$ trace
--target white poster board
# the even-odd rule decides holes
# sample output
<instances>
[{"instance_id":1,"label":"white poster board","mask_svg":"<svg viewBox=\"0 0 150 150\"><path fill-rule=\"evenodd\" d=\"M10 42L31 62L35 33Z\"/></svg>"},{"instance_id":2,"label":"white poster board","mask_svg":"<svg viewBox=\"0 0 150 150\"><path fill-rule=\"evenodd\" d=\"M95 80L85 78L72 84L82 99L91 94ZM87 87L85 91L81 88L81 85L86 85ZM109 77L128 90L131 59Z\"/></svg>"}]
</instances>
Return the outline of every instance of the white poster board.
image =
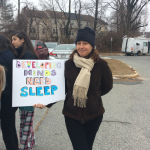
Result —
<instances>
[{"instance_id":1,"label":"white poster board","mask_svg":"<svg viewBox=\"0 0 150 150\"><path fill-rule=\"evenodd\" d=\"M12 99L12 106L14 107L27 106L32 106L39 103L46 105L57 101L64 100L65 98L65 88L64 67L64 60L58 60L54 59L56 60L13 60L13 81L12 90L13 94Z\"/></svg>"}]
</instances>

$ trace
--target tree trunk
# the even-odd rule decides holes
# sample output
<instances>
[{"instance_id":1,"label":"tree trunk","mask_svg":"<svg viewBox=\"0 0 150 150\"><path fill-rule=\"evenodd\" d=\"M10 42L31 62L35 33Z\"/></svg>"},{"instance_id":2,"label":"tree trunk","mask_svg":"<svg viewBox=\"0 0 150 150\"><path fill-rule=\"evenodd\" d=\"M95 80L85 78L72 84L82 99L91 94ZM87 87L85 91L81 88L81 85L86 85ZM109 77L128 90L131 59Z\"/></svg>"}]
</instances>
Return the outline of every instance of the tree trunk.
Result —
<instances>
[{"instance_id":1,"label":"tree trunk","mask_svg":"<svg viewBox=\"0 0 150 150\"><path fill-rule=\"evenodd\" d=\"M94 26L94 30L96 31L97 22L98 10L98 6L99 0L96 0L95 15Z\"/></svg>"}]
</instances>

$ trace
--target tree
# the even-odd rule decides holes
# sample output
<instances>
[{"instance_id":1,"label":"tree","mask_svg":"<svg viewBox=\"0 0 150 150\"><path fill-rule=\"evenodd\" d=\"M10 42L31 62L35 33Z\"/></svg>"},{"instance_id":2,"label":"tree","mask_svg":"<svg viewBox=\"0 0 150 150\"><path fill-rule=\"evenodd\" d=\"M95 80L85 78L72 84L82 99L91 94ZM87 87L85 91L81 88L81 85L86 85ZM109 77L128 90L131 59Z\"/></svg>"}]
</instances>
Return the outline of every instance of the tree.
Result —
<instances>
[{"instance_id":1,"label":"tree","mask_svg":"<svg viewBox=\"0 0 150 150\"><path fill-rule=\"evenodd\" d=\"M81 0L74 0L74 6L76 19L79 30L81 26L80 20L81 22L81 14L82 10L83 6L82 8L83 4L82 2L81 4ZM77 10L77 8L78 8L78 9Z\"/></svg>"},{"instance_id":2,"label":"tree","mask_svg":"<svg viewBox=\"0 0 150 150\"><path fill-rule=\"evenodd\" d=\"M71 0L69 0L69 9L68 16L66 13L62 8L60 5L59 0L55 0L58 5L60 10L62 11L64 15L67 20L67 24L66 22L64 29L65 32L64 33L66 37L65 43L69 43L69 41L71 33L70 19L71 7Z\"/></svg>"},{"instance_id":3,"label":"tree","mask_svg":"<svg viewBox=\"0 0 150 150\"><path fill-rule=\"evenodd\" d=\"M107 15L105 15L107 8L108 5L104 3L104 0L91 0L89 3L89 1L85 3L85 8L84 8L86 12L86 14L88 14L94 17L93 24L93 28L96 32L97 33L101 30L104 24L101 24L101 25L100 29L98 26L102 20L101 19L105 20L106 19L105 16Z\"/></svg>"},{"instance_id":4,"label":"tree","mask_svg":"<svg viewBox=\"0 0 150 150\"><path fill-rule=\"evenodd\" d=\"M62 24L58 21L57 14L57 12L56 11L58 6L56 6L54 2L56 1L53 2L53 0L49 0L45 1L46 0L40 0L40 4L42 5L43 9L43 10L45 13L45 14L49 19L49 23L45 21L45 20L41 18L41 22L45 25L43 27L46 29L50 36L52 41L57 41L58 43L58 25ZM52 25L53 19L51 18L54 18L54 21L55 27ZM53 28L53 26L56 30L54 33Z\"/></svg>"},{"instance_id":5,"label":"tree","mask_svg":"<svg viewBox=\"0 0 150 150\"><path fill-rule=\"evenodd\" d=\"M5 32L9 30L10 24L12 24L14 20L13 17L13 6L10 2L9 4L7 0L2 0L4 1L1 0L0 10L1 14L0 19L0 29L1 31L5 31Z\"/></svg>"},{"instance_id":6,"label":"tree","mask_svg":"<svg viewBox=\"0 0 150 150\"><path fill-rule=\"evenodd\" d=\"M148 25L147 23L143 23L141 18L142 16L143 10L144 12L144 7L147 5L150 0L113 0L111 3L109 2L106 3L113 9L115 13L114 14L116 15L116 19L114 23L117 25L117 31L120 31L120 28L123 32L123 33L129 36L130 36L132 31L136 30Z\"/></svg>"},{"instance_id":7,"label":"tree","mask_svg":"<svg viewBox=\"0 0 150 150\"><path fill-rule=\"evenodd\" d=\"M96 30L97 21L98 13L98 6L99 0L96 0L95 15L94 26L94 30Z\"/></svg>"}]
</instances>

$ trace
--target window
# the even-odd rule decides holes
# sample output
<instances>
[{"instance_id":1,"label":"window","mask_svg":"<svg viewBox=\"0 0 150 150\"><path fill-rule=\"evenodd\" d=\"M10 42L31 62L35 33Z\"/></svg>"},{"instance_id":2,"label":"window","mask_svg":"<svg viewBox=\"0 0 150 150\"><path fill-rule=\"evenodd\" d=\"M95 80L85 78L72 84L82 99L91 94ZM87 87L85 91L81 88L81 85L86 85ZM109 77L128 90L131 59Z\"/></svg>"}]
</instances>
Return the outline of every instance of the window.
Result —
<instances>
[{"instance_id":1,"label":"window","mask_svg":"<svg viewBox=\"0 0 150 150\"><path fill-rule=\"evenodd\" d=\"M147 47L148 46L147 42L144 42L144 47Z\"/></svg>"},{"instance_id":2,"label":"window","mask_svg":"<svg viewBox=\"0 0 150 150\"><path fill-rule=\"evenodd\" d=\"M35 28L33 28L31 27L30 31L31 33L35 33Z\"/></svg>"},{"instance_id":3,"label":"window","mask_svg":"<svg viewBox=\"0 0 150 150\"><path fill-rule=\"evenodd\" d=\"M43 34L45 34L45 28L43 28Z\"/></svg>"},{"instance_id":4,"label":"window","mask_svg":"<svg viewBox=\"0 0 150 150\"><path fill-rule=\"evenodd\" d=\"M74 22L71 22L72 27L74 24Z\"/></svg>"},{"instance_id":5,"label":"window","mask_svg":"<svg viewBox=\"0 0 150 150\"><path fill-rule=\"evenodd\" d=\"M56 29L53 29L53 34L57 34Z\"/></svg>"},{"instance_id":6,"label":"window","mask_svg":"<svg viewBox=\"0 0 150 150\"><path fill-rule=\"evenodd\" d=\"M100 24L99 29L101 29L101 25Z\"/></svg>"},{"instance_id":7,"label":"window","mask_svg":"<svg viewBox=\"0 0 150 150\"><path fill-rule=\"evenodd\" d=\"M71 35L74 35L74 33L75 32L71 31Z\"/></svg>"},{"instance_id":8,"label":"window","mask_svg":"<svg viewBox=\"0 0 150 150\"><path fill-rule=\"evenodd\" d=\"M42 43L42 47L44 48L48 48L47 47L44 42L40 42Z\"/></svg>"},{"instance_id":9,"label":"window","mask_svg":"<svg viewBox=\"0 0 150 150\"><path fill-rule=\"evenodd\" d=\"M141 44L137 43L135 44L138 46Z\"/></svg>"},{"instance_id":10,"label":"window","mask_svg":"<svg viewBox=\"0 0 150 150\"><path fill-rule=\"evenodd\" d=\"M82 26L82 22L80 22L80 26Z\"/></svg>"},{"instance_id":11,"label":"window","mask_svg":"<svg viewBox=\"0 0 150 150\"><path fill-rule=\"evenodd\" d=\"M42 46L42 42L37 42L37 46Z\"/></svg>"},{"instance_id":12,"label":"window","mask_svg":"<svg viewBox=\"0 0 150 150\"><path fill-rule=\"evenodd\" d=\"M105 25L105 30L107 30L107 25Z\"/></svg>"},{"instance_id":13,"label":"window","mask_svg":"<svg viewBox=\"0 0 150 150\"><path fill-rule=\"evenodd\" d=\"M65 25L65 20L62 21L63 25Z\"/></svg>"},{"instance_id":14,"label":"window","mask_svg":"<svg viewBox=\"0 0 150 150\"><path fill-rule=\"evenodd\" d=\"M37 49L38 51L38 46L42 46L43 48L43 43L41 42L37 42Z\"/></svg>"}]
</instances>

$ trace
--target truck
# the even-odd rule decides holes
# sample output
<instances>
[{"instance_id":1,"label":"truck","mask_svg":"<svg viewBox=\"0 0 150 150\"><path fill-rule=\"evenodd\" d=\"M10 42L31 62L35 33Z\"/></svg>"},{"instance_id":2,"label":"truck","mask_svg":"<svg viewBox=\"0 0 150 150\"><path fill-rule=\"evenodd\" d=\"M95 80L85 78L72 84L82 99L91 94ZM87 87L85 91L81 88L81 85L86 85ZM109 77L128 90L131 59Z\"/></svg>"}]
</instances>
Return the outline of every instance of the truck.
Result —
<instances>
[{"instance_id":1,"label":"truck","mask_svg":"<svg viewBox=\"0 0 150 150\"><path fill-rule=\"evenodd\" d=\"M125 36L124 35L123 39L121 52L126 54L127 55L132 55L130 54L137 55L144 55L150 53L150 43L149 39L144 37L143 35L143 37L139 37L129 38Z\"/></svg>"}]
</instances>

